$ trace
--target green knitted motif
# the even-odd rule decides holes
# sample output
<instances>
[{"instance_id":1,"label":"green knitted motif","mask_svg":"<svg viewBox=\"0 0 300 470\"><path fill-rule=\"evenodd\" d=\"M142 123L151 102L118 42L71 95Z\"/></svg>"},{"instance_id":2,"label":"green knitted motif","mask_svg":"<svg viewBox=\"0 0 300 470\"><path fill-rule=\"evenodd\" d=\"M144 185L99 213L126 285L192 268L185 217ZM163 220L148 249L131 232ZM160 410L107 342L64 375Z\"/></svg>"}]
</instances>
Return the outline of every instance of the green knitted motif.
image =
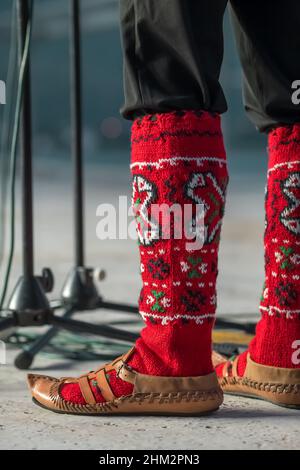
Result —
<instances>
[{"instance_id":1,"label":"green knitted motif","mask_svg":"<svg viewBox=\"0 0 300 470\"><path fill-rule=\"evenodd\" d=\"M155 290L152 290L151 292L154 297L155 297L156 301L151 307L152 312L153 311L156 311L161 313L165 312L165 309L161 306L159 302L165 295L165 293L164 292L160 292Z\"/></svg>"},{"instance_id":2,"label":"green knitted motif","mask_svg":"<svg viewBox=\"0 0 300 470\"><path fill-rule=\"evenodd\" d=\"M280 266L281 269L290 269L292 266L292 264L290 260L290 256L294 251L292 247L289 247L287 248L283 246L282 245L279 249L284 256L284 260L282 262Z\"/></svg>"},{"instance_id":3,"label":"green knitted motif","mask_svg":"<svg viewBox=\"0 0 300 470\"><path fill-rule=\"evenodd\" d=\"M201 277L201 275L198 270L198 266L202 263L202 258L200 257L195 257L189 256L187 259L188 262L192 265L192 269L188 272L188 276L190 279L199 278Z\"/></svg>"}]
</instances>

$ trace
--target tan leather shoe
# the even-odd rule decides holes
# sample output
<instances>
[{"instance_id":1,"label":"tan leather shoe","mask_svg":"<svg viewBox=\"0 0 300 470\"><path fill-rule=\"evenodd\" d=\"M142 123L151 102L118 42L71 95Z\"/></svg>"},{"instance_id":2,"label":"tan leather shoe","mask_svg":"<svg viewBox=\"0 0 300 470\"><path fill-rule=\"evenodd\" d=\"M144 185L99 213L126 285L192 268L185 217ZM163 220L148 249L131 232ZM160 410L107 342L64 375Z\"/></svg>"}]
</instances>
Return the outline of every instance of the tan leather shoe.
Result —
<instances>
[{"instance_id":1,"label":"tan leather shoe","mask_svg":"<svg viewBox=\"0 0 300 470\"><path fill-rule=\"evenodd\" d=\"M250 354L248 354L246 368L243 377L238 376L237 371L238 356L232 360L228 360L222 356L213 354L213 362L215 367L221 363L225 363L222 370L222 376L218 377L219 383L224 393L262 399L281 406L300 409L300 369L292 369L267 366L256 363L250 358Z\"/></svg>"},{"instance_id":2,"label":"tan leather shoe","mask_svg":"<svg viewBox=\"0 0 300 470\"><path fill-rule=\"evenodd\" d=\"M58 379L46 376L28 374L28 383L35 403L49 410L61 413L89 415L126 414L155 415L198 415L217 410L223 401L223 394L218 382L215 372L204 376L192 377L163 377L138 374L125 363L132 351L95 371L77 378L64 378ZM132 394L118 398L115 397L106 378L106 373L115 369L119 378L134 385ZM85 405L72 403L62 398L60 394L60 389L63 384L78 382L82 394L86 402ZM95 399L89 384L89 380L96 380L103 396L107 401L103 403L96 403Z\"/></svg>"}]
</instances>

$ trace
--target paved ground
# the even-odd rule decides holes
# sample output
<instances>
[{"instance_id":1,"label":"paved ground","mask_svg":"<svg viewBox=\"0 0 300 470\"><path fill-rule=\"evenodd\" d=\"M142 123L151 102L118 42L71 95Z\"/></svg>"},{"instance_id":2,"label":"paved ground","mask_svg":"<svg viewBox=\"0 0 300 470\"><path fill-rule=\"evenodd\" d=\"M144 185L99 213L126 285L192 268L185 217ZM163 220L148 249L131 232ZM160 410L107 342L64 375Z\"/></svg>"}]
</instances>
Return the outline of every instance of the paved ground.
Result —
<instances>
[{"instance_id":1,"label":"paved ground","mask_svg":"<svg viewBox=\"0 0 300 470\"><path fill-rule=\"evenodd\" d=\"M0 449L220 449L296 449L300 447L299 412L278 407L259 401L241 398L237 399L226 397L223 407L216 414L203 418L166 418L160 417L106 418L63 416L48 412L35 406L31 402L25 382L25 373L15 370L12 364L16 351L9 350L7 366L0 366ZM242 177L239 172L233 172L223 233L223 241L220 256L219 299L219 313L256 312L263 278L263 258L261 234L263 230L263 171L258 179L249 169L248 177ZM101 170L101 185L96 171L89 171L87 215L89 229L87 233L88 259L91 264L106 268L109 275L100 287L106 298L111 299L135 302L139 291L138 261L135 243L131 241L98 241L95 236L95 208L99 202L116 202L117 187L119 192L126 195L129 178L125 170L120 170L112 176L111 169ZM63 173L57 174L51 166L46 173L40 169L36 201L37 221L36 225L37 261L38 270L45 265L53 266L57 283L54 297L58 295L61 284L69 268L72 250L71 236L67 229L71 221L69 187L64 185ZM87 363L72 363L64 359L51 359L41 354L34 364L34 371L51 374L70 375L70 371L91 370L95 364ZM20 254L17 249L13 279L17 276L20 266ZM102 311L97 318L102 321L109 319ZM56 181L55 192L48 181Z\"/></svg>"},{"instance_id":2,"label":"paved ground","mask_svg":"<svg viewBox=\"0 0 300 470\"><path fill-rule=\"evenodd\" d=\"M198 418L131 417L88 417L66 416L48 412L32 404L25 383L25 372L15 372L9 364L1 378L0 391L1 398L0 411L0 449L154 449L296 449L300 447L299 424L299 412L281 408L256 400L226 397L223 407L217 412L208 417ZM57 361L48 368L49 361L41 357L36 363L34 370L53 374L63 375L70 370L68 363ZM82 370L89 370L91 364L80 364ZM79 370L79 365L70 364L70 368Z\"/></svg>"}]
</instances>

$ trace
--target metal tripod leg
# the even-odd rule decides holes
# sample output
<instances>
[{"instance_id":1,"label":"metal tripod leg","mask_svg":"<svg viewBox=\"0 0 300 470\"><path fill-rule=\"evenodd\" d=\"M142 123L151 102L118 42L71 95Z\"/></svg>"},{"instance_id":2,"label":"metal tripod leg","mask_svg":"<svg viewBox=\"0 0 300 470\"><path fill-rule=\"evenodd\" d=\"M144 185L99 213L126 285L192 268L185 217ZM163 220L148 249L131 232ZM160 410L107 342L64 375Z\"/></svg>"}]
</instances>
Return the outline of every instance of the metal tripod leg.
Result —
<instances>
[{"instance_id":1,"label":"metal tripod leg","mask_svg":"<svg viewBox=\"0 0 300 470\"><path fill-rule=\"evenodd\" d=\"M16 356L15 361L15 366L19 369L24 370L28 369L31 365L34 359L35 355L39 353L44 347L48 345L53 338L58 334L59 328L55 327L51 327L47 332L36 340L29 346L25 348L21 353ZM119 311L138 314L138 307L124 304L119 304L111 302L101 302L101 307L108 310ZM71 317L76 311L72 306L65 311L62 318L66 319ZM11 326L11 320L6 319L9 320ZM124 339L126 340L126 336Z\"/></svg>"},{"instance_id":2,"label":"metal tripod leg","mask_svg":"<svg viewBox=\"0 0 300 470\"><path fill-rule=\"evenodd\" d=\"M48 345L51 340L58 334L60 328L54 327L50 327L47 332L40 337L35 340L31 345L23 349L21 353L17 355L14 362L16 367L19 369L24 370L28 369L31 365L34 359L35 355L39 353L44 347ZM71 307L63 314L64 318L70 317L74 311Z\"/></svg>"}]
</instances>

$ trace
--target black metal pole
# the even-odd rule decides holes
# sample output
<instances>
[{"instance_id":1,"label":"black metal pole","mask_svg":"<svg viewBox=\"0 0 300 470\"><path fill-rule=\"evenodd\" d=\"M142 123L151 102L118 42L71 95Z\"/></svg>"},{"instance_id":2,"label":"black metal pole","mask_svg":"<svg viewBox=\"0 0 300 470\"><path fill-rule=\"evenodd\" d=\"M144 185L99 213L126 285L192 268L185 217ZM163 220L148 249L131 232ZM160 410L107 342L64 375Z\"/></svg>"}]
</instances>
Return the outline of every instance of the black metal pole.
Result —
<instances>
[{"instance_id":1,"label":"black metal pole","mask_svg":"<svg viewBox=\"0 0 300 470\"><path fill-rule=\"evenodd\" d=\"M23 263L23 273L24 277L29 277L33 276L34 270L33 229L33 197L32 174L32 137L31 114L31 98L30 75L30 56L28 56L23 85L23 96L21 113L20 118L20 142L22 185L22 241ZM26 37L27 27L29 16L29 4L28 0L18 0L17 4L18 18L19 62L21 63Z\"/></svg>"},{"instance_id":2,"label":"black metal pole","mask_svg":"<svg viewBox=\"0 0 300 470\"><path fill-rule=\"evenodd\" d=\"M71 78L71 96L72 146L72 152L74 172L74 222L75 231L74 235L75 251L75 263L77 267L84 266L84 230L83 177L82 152L82 122L81 115L82 111L81 106L81 58L80 35L80 21L79 0L71 0L71 5L70 44L70 62L71 68L70 72Z\"/></svg>"},{"instance_id":3,"label":"black metal pole","mask_svg":"<svg viewBox=\"0 0 300 470\"><path fill-rule=\"evenodd\" d=\"M93 324L72 319L63 317L54 316L50 322L55 326L73 332L85 333L94 335L98 335L116 340L124 341L133 342L137 340L139 336L137 333L130 332L112 327L100 324Z\"/></svg>"}]
</instances>

